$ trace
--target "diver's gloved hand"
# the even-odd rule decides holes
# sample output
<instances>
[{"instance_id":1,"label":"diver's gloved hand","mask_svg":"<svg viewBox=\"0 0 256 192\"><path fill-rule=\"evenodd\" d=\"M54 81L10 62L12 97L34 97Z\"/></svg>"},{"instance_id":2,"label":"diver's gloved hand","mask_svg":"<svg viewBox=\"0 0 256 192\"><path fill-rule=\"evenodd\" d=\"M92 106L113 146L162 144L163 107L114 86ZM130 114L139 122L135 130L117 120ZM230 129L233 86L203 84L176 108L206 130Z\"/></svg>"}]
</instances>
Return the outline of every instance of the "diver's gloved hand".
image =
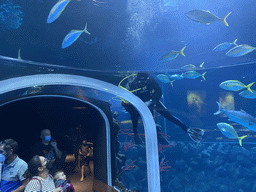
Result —
<instances>
[{"instance_id":1,"label":"diver's gloved hand","mask_svg":"<svg viewBox=\"0 0 256 192\"><path fill-rule=\"evenodd\" d=\"M188 128L187 131L187 133L192 140L198 143L202 140L202 136L204 135L204 131L202 129L198 128Z\"/></svg>"},{"instance_id":2,"label":"diver's gloved hand","mask_svg":"<svg viewBox=\"0 0 256 192\"><path fill-rule=\"evenodd\" d=\"M148 107L153 104L152 98L151 100L150 100L144 103L148 106L146 107Z\"/></svg>"}]
</instances>

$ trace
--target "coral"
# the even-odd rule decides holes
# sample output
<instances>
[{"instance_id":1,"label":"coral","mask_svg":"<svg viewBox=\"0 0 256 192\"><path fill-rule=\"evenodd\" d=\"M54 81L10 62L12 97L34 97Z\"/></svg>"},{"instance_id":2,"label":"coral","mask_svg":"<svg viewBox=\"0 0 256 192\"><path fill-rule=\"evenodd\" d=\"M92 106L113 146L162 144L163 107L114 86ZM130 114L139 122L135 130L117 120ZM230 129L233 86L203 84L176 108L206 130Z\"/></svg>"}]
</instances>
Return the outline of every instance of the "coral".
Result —
<instances>
[{"instance_id":1,"label":"coral","mask_svg":"<svg viewBox=\"0 0 256 192\"><path fill-rule=\"evenodd\" d=\"M132 141L132 139L128 142L127 143L127 138L126 136L126 141L124 143L124 149L123 153L125 153L128 149L136 146L135 142Z\"/></svg>"},{"instance_id":2,"label":"coral","mask_svg":"<svg viewBox=\"0 0 256 192\"><path fill-rule=\"evenodd\" d=\"M161 155L159 164L161 180L161 190L173 192L175 191L202 192L210 192L217 191L221 192L236 191L255 191L256 187L256 181L253 175L256 175L256 167L254 162L256 161L256 147L249 148L248 145L246 148L235 145L233 147L231 143L220 143L198 144L190 143L186 144L181 142L171 148L165 145L159 145L159 150ZM146 171L146 159L137 156L145 149L145 146L139 145L130 150L127 161L131 163L122 168L122 172L128 170L132 170L122 175L126 186L130 189L146 189L141 191L146 191L147 187L147 180L145 175ZM138 167L134 166L135 159L138 160L136 164Z\"/></svg>"},{"instance_id":3,"label":"coral","mask_svg":"<svg viewBox=\"0 0 256 192\"><path fill-rule=\"evenodd\" d=\"M166 161L165 158L163 158L160 163L159 168L160 168L160 172L167 171L172 167L170 166L166 166L166 164L170 161Z\"/></svg>"},{"instance_id":4,"label":"coral","mask_svg":"<svg viewBox=\"0 0 256 192\"><path fill-rule=\"evenodd\" d=\"M134 168L138 166L134 165L133 165L136 160L133 161L129 164L122 167L121 169L122 171L121 170L120 175L125 171L130 170L134 170Z\"/></svg>"}]
</instances>

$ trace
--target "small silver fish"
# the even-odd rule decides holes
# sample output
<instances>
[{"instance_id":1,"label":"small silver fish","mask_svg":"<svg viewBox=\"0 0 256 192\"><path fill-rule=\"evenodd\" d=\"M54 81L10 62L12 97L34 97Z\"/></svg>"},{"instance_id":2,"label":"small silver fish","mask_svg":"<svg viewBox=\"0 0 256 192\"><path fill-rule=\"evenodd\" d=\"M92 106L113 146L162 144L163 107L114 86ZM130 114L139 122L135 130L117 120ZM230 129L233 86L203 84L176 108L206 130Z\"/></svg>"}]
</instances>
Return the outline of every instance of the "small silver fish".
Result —
<instances>
[{"instance_id":1,"label":"small silver fish","mask_svg":"<svg viewBox=\"0 0 256 192\"><path fill-rule=\"evenodd\" d=\"M212 50L216 51L220 51L224 50L228 48L232 45L238 46L237 45L236 43L237 39L232 43L225 42L218 45Z\"/></svg>"},{"instance_id":2,"label":"small silver fish","mask_svg":"<svg viewBox=\"0 0 256 192\"><path fill-rule=\"evenodd\" d=\"M175 74L171 75L167 73L167 75L169 78L170 79L174 79L170 82L172 87L173 87L173 84L175 80L179 80L184 78L183 75L184 74Z\"/></svg>"},{"instance_id":3,"label":"small silver fish","mask_svg":"<svg viewBox=\"0 0 256 192\"><path fill-rule=\"evenodd\" d=\"M247 90L245 90L239 93L240 96L248 99L256 99L256 91L251 89L251 91Z\"/></svg>"},{"instance_id":4,"label":"small silver fish","mask_svg":"<svg viewBox=\"0 0 256 192\"><path fill-rule=\"evenodd\" d=\"M251 93L252 91L250 87L256 82L253 82L246 86L247 85L245 85L241 82L237 80L228 80L223 82L218 86L221 87L223 89L231 91L237 91L247 88Z\"/></svg>"},{"instance_id":5,"label":"small silver fish","mask_svg":"<svg viewBox=\"0 0 256 192\"><path fill-rule=\"evenodd\" d=\"M256 47L253 47L249 45L243 44L244 45L239 45L229 50L226 54L228 56L232 57L236 57L243 56L255 50L256 48Z\"/></svg>"},{"instance_id":6,"label":"small silver fish","mask_svg":"<svg viewBox=\"0 0 256 192\"><path fill-rule=\"evenodd\" d=\"M242 139L243 139L248 136L246 135L239 137L237 134L237 133L232 125L225 123L221 123L223 122L217 124L218 129L219 128L223 135L229 138L234 139L238 139L240 146L242 146Z\"/></svg>"},{"instance_id":7,"label":"small silver fish","mask_svg":"<svg viewBox=\"0 0 256 192\"><path fill-rule=\"evenodd\" d=\"M199 73L195 71L188 71L186 72L182 75L186 78L191 79L195 79L199 77L201 77L205 80L206 80L205 77L206 72L205 72L202 74Z\"/></svg>"},{"instance_id":8,"label":"small silver fish","mask_svg":"<svg viewBox=\"0 0 256 192\"><path fill-rule=\"evenodd\" d=\"M184 74L175 74L171 75L167 73L167 74L169 78L170 79L179 80L184 78L183 75Z\"/></svg>"},{"instance_id":9,"label":"small silver fish","mask_svg":"<svg viewBox=\"0 0 256 192\"><path fill-rule=\"evenodd\" d=\"M228 22L227 24L226 19L231 13L231 12L229 13L223 18L222 19L216 16L208 11L200 10L192 10L188 12L185 15L189 18L195 21L200 23L207 24L207 25L214 22L221 21L227 26L228 26Z\"/></svg>"}]
</instances>

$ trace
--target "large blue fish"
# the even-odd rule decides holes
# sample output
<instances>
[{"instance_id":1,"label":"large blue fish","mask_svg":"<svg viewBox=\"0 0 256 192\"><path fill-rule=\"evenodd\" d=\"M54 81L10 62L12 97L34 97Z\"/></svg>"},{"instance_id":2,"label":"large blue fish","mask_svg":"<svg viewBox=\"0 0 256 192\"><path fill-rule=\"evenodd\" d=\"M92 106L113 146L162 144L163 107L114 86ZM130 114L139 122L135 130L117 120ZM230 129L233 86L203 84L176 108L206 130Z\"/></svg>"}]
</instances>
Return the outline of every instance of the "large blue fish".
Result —
<instances>
[{"instance_id":1,"label":"large blue fish","mask_svg":"<svg viewBox=\"0 0 256 192\"><path fill-rule=\"evenodd\" d=\"M238 46L237 45L236 43L237 39L232 43L225 42L218 45L212 50L216 51L220 51L224 50L228 48L232 45Z\"/></svg>"},{"instance_id":2,"label":"large blue fish","mask_svg":"<svg viewBox=\"0 0 256 192\"><path fill-rule=\"evenodd\" d=\"M256 48L256 47L253 47L249 45L243 44L244 45L239 45L229 50L226 54L228 56L233 57L237 57L245 55L255 50Z\"/></svg>"},{"instance_id":3,"label":"large blue fish","mask_svg":"<svg viewBox=\"0 0 256 192\"><path fill-rule=\"evenodd\" d=\"M90 34L87 30L87 22L86 25L84 29L85 30L74 30L70 31L66 37L65 37L63 41L62 46L63 49L69 46L75 42L80 36L80 35L84 32L90 35Z\"/></svg>"},{"instance_id":4,"label":"large blue fish","mask_svg":"<svg viewBox=\"0 0 256 192\"><path fill-rule=\"evenodd\" d=\"M222 107L219 102L216 101L218 105L219 108L217 112L214 113L214 115L219 115L217 114L224 113L229 119L229 120L240 124L245 127L251 130L256 132L256 119L254 117L242 110L238 111L232 110L227 110Z\"/></svg>"},{"instance_id":5,"label":"large blue fish","mask_svg":"<svg viewBox=\"0 0 256 192\"><path fill-rule=\"evenodd\" d=\"M207 25L214 22L221 21L227 26L228 26L228 22L227 24L226 19L231 13L231 12L227 14L224 18L220 18L214 15L208 11L200 10L192 10L188 12L187 11L186 16L189 18L195 21L200 23L207 24Z\"/></svg>"},{"instance_id":6,"label":"large blue fish","mask_svg":"<svg viewBox=\"0 0 256 192\"><path fill-rule=\"evenodd\" d=\"M59 0L54 6L51 10L48 17L47 22L47 23L51 23L57 19L59 17L66 7L71 0Z\"/></svg>"}]
</instances>

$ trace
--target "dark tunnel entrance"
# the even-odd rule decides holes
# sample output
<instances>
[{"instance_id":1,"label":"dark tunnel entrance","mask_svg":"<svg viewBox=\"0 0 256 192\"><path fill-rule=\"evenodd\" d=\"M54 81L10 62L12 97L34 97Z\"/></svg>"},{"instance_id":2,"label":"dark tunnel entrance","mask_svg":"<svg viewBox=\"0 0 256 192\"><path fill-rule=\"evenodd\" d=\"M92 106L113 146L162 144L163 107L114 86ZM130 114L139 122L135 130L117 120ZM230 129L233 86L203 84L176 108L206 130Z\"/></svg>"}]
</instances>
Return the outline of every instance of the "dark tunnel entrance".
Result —
<instances>
[{"instance_id":1,"label":"dark tunnel entrance","mask_svg":"<svg viewBox=\"0 0 256 192\"><path fill-rule=\"evenodd\" d=\"M54 97L48 96L46 97L32 97L15 101L1 106L0 115L2 126L1 130L4 131L0 135L0 140L11 138L17 141L19 146L17 153L19 157L27 162L29 161L31 156L29 148L40 140L40 133L42 129L47 129L51 130L52 138L56 140L59 149L68 153L66 160L70 157L74 156L74 148L73 143L70 139L78 126L81 131L78 139L84 139L95 144L99 143L98 138L102 129L106 129L105 121L100 112L94 107L87 103L74 99L62 97ZM69 162L70 163L65 163L64 168L68 178L77 182L77 189L81 188L81 190L75 190L78 191L84 191L83 186L87 185L80 182L81 175L79 170L74 171L76 165ZM98 150L96 145L93 149L100 151L99 153L103 156L107 154L102 153L100 148ZM100 167L99 170L106 173L104 168ZM103 182L108 182L103 178L99 178ZM104 158L100 160L98 158L97 162L104 161Z\"/></svg>"}]
</instances>

